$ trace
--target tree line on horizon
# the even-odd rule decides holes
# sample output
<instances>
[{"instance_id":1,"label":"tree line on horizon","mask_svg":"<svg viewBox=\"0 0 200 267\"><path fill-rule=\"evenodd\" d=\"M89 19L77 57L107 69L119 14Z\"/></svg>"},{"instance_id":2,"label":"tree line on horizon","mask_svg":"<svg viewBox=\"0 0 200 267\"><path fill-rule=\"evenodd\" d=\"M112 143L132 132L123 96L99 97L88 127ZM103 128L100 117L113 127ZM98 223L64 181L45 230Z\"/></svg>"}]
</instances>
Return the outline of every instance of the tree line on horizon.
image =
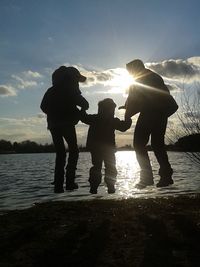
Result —
<instances>
[{"instance_id":1,"label":"tree line on horizon","mask_svg":"<svg viewBox=\"0 0 200 267\"><path fill-rule=\"evenodd\" d=\"M0 152L1 154L6 153L51 153L55 152L55 149L53 144L39 144L34 141L28 140L27 140L20 142L13 142L1 139L0 142ZM200 152L200 134L191 134L193 135L189 135L179 138L177 142L173 144L169 145L166 145L167 150L174 151ZM133 147L130 145L126 145L117 149L121 150L133 150ZM80 145L79 150L82 151L86 151L88 150ZM148 150L151 150L151 146L148 146Z\"/></svg>"}]
</instances>

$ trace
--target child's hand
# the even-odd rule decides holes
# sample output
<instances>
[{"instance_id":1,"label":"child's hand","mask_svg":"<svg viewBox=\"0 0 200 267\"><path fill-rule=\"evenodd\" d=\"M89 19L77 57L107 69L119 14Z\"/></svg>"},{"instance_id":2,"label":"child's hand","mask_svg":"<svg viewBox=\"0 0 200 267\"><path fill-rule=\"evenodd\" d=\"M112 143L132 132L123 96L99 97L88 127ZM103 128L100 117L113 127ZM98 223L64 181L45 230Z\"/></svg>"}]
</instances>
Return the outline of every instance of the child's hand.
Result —
<instances>
[{"instance_id":1,"label":"child's hand","mask_svg":"<svg viewBox=\"0 0 200 267\"><path fill-rule=\"evenodd\" d=\"M126 121L131 121L132 123L131 117L127 114L125 114L125 121L128 122Z\"/></svg>"},{"instance_id":2,"label":"child's hand","mask_svg":"<svg viewBox=\"0 0 200 267\"><path fill-rule=\"evenodd\" d=\"M130 123L132 123L132 119L129 117L126 118L125 116L125 122Z\"/></svg>"}]
</instances>

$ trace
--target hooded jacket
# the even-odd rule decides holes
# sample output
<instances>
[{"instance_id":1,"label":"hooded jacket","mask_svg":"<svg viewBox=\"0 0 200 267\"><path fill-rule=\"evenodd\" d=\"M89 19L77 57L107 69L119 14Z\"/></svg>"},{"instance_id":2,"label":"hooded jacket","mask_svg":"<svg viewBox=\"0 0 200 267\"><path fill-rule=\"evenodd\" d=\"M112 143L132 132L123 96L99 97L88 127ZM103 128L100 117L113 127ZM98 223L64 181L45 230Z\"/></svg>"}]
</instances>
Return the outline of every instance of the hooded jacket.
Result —
<instances>
[{"instance_id":1,"label":"hooded jacket","mask_svg":"<svg viewBox=\"0 0 200 267\"><path fill-rule=\"evenodd\" d=\"M78 86L78 81L76 86L72 85L64 86L55 85L49 88L46 92L43 98L40 106L42 111L46 114L47 114L47 118L48 128L49 129L56 127L63 124L70 124L74 125L77 124L80 118L80 113L78 108L76 107L78 106L84 109L87 109L89 105L85 98L82 96Z\"/></svg>"},{"instance_id":2,"label":"hooded jacket","mask_svg":"<svg viewBox=\"0 0 200 267\"><path fill-rule=\"evenodd\" d=\"M115 148L115 130L118 130L124 132L128 129L130 128L132 122L131 119L124 121L114 117L105 117L101 116L98 114L88 115L88 114L84 112L81 117L81 121L85 123L90 125L88 131L86 147L90 150L101 148Z\"/></svg>"},{"instance_id":3,"label":"hooded jacket","mask_svg":"<svg viewBox=\"0 0 200 267\"><path fill-rule=\"evenodd\" d=\"M168 88L165 84L161 76L154 72L146 68L143 73L129 89L129 94L125 105L126 107L126 117L130 117L134 115L139 112L153 114L161 114L168 117L172 115L178 108L177 104L173 97L171 96Z\"/></svg>"}]
</instances>

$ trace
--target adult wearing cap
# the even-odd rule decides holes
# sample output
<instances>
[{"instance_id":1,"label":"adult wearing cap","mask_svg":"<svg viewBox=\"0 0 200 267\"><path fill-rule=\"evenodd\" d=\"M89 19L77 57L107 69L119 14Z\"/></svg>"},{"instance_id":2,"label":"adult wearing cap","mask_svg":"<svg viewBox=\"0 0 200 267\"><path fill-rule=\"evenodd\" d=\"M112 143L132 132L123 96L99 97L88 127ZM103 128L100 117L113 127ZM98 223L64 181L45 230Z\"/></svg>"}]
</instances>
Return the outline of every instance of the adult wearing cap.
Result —
<instances>
[{"instance_id":1,"label":"adult wearing cap","mask_svg":"<svg viewBox=\"0 0 200 267\"><path fill-rule=\"evenodd\" d=\"M64 182L64 176L66 179L66 190L78 189L78 185L75 181L75 175L79 153L78 150L76 133L75 126L78 122L80 117L78 106L85 110L89 109L89 104L81 94L79 87L79 82L84 82L86 79L76 68L72 67L61 66L52 73L52 86L46 92L43 98L40 106L42 110L47 116L47 120L48 128L51 132L52 138L56 151L56 156L54 178L54 193L60 193L64 192L63 186ZM67 166L66 163L66 151L64 141L68 144L68 148L69 152Z\"/></svg>"},{"instance_id":2,"label":"adult wearing cap","mask_svg":"<svg viewBox=\"0 0 200 267\"><path fill-rule=\"evenodd\" d=\"M128 71L135 78L135 83L130 88L128 97L125 105L126 111L124 117L129 118L138 113L140 113L136 125L134 135L134 146L138 162L141 168L140 175L140 180L138 184L136 184L136 188L141 189L154 184L152 170L146 146L151 136L151 145L158 162L160 166L159 171L160 179L156 187L162 187L167 186L173 183L172 175L173 171L169 162L167 153L166 153L164 141L168 117L172 115L178 108L177 104L171 95L161 76L154 72L146 68L141 60L137 59L128 63L126 67Z\"/></svg>"}]
</instances>

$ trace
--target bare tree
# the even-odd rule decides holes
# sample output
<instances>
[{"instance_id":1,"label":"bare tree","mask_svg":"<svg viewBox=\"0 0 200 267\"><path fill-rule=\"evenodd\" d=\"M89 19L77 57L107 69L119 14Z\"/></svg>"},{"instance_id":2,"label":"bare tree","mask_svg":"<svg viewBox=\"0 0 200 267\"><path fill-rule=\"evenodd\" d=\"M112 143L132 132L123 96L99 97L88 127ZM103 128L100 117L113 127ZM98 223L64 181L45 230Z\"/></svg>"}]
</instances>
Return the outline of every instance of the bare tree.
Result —
<instances>
[{"instance_id":1,"label":"bare tree","mask_svg":"<svg viewBox=\"0 0 200 267\"><path fill-rule=\"evenodd\" d=\"M194 83L189 89L187 86L187 90L183 85L183 91L181 95L181 99L180 104L181 108L179 110L176 115L179 123L181 127L179 128L181 129L170 129L170 131L173 131L177 139L180 139L181 136L191 136L200 138L200 83ZM195 146L191 144L191 150L190 152L186 151L187 156L194 162L200 165L200 151L199 153L200 148L197 143L195 148ZM196 139L198 138L193 138Z\"/></svg>"}]
</instances>

